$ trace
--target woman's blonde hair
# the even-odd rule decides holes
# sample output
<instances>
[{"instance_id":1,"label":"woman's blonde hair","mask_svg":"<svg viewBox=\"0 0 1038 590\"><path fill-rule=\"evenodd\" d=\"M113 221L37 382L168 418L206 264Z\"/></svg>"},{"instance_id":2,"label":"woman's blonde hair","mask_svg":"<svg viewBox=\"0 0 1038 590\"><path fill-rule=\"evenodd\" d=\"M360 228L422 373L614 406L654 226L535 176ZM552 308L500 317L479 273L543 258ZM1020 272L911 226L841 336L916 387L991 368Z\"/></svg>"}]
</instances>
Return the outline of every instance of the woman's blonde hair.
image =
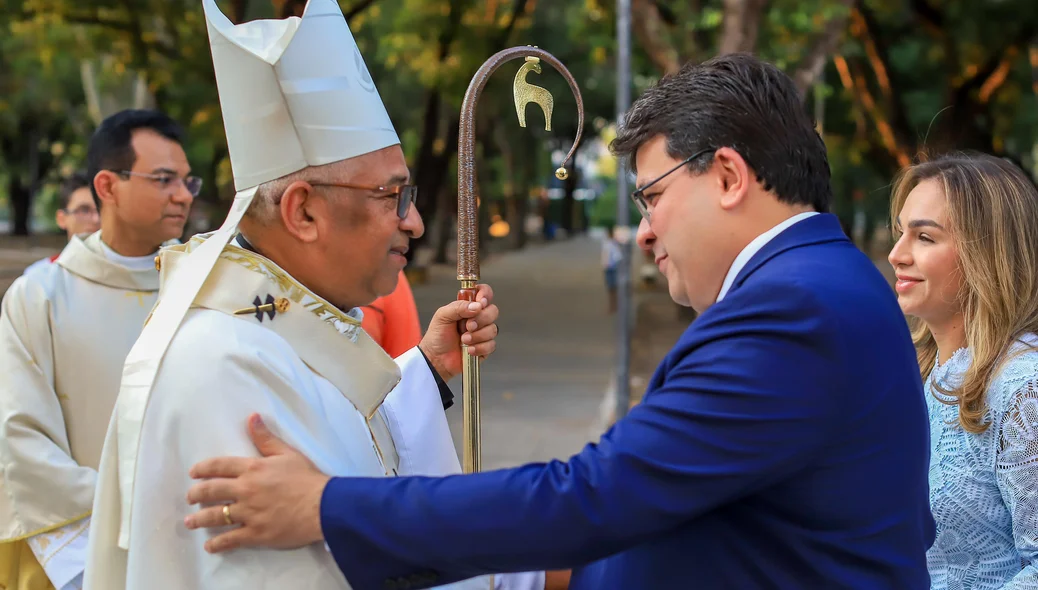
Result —
<instances>
[{"instance_id":1,"label":"woman's blonde hair","mask_svg":"<svg viewBox=\"0 0 1038 590\"><path fill-rule=\"evenodd\" d=\"M891 206L891 226L897 239L900 233L897 219L909 193L922 182L934 180L946 197L950 231L955 241L964 282L960 297L971 364L959 386L950 391L935 383L935 388L954 399L950 403L959 405L959 422L965 430L978 434L990 425L982 422L986 409L985 392L1006 361L1008 348L1025 333L1038 332L1038 188L1018 167L1003 159L984 154L960 152L946 155L906 168L895 178ZM922 377L925 382L934 367L937 354L937 345L931 333L921 321L913 317L910 321Z\"/></svg>"}]
</instances>

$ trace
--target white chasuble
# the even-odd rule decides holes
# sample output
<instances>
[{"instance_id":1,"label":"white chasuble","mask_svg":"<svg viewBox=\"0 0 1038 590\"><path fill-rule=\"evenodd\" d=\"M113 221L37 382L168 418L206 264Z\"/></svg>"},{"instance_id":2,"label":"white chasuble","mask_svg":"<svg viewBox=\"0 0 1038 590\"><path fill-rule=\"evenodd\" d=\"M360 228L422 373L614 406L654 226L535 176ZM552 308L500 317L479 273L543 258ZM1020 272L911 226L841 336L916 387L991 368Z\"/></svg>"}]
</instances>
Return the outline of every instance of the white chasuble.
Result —
<instances>
[{"instance_id":1,"label":"white chasuble","mask_svg":"<svg viewBox=\"0 0 1038 590\"><path fill-rule=\"evenodd\" d=\"M164 354L142 418L134 472L125 474L120 458L116 411L105 442L94 509L85 587L97 590L138 589L156 590L256 588L344 589L350 588L323 544L292 551L244 549L220 555L207 554L202 546L211 532L186 530L182 521L198 508L186 504L190 467L201 460L221 455L258 456L245 428L248 415L258 412L276 434L308 456L322 471L335 476L383 476L395 474L399 459L380 404L402 377L397 364L361 330L359 319L325 302L264 257L229 244L225 248ZM187 245L164 250L160 257L163 289L177 276L177 269L205 239L198 236ZM128 547L120 546L123 503L121 489L132 489Z\"/></svg>"},{"instance_id":2,"label":"white chasuble","mask_svg":"<svg viewBox=\"0 0 1038 590\"><path fill-rule=\"evenodd\" d=\"M93 499L96 474L106 429L119 389L123 363L158 295L159 277L155 268L133 270L107 259L98 233L72 239L55 263L21 277L7 290L0 315L0 507L0 587L20 589L49 588L39 562L60 587L81 571L85 554L87 524Z\"/></svg>"},{"instance_id":3,"label":"white chasuble","mask_svg":"<svg viewBox=\"0 0 1038 590\"><path fill-rule=\"evenodd\" d=\"M201 460L222 455L259 456L245 429L248 415L258 412L275 433L310 458L323 472L335 476L379 477L400 474L441 475L460 471L434 377L417 348L393 361L360 327L359 312L344 313L312 293L268 259L231 244L224 249L163 356L141 420L139 443L132 463L121 461L117 423L122 406L117 404L105 441L91 527L84 589L91 590L271 589L346 590L350 587L323 543L296 550L242 549L214 556L204 551L205 539L222 531L188 531L182 523L197 507L186 504L190 467ZM163 291L205 236L198 236L185 245L164 250L160 256ZM446 586L454 590L487 589L490 580L483 578ZM505 576L497 588L544 588L532 585L509 585ZM122 523L125 505L130 505L130 523ZM124 527L129 529L127 546L120 545ZM120 494L123 489L133 490L129 501ZM391 392L393 402L382 403Z\"/></svg>"}]
</instances>

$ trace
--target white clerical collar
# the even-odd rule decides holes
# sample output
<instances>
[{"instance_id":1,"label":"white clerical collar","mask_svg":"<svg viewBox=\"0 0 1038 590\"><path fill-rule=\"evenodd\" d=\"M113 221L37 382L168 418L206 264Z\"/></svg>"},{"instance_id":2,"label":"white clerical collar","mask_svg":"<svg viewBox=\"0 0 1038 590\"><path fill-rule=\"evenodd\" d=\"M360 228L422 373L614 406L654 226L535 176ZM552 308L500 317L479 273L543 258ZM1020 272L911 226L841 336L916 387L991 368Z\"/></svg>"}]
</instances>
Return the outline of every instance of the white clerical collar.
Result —
<instances>
[{"instance_id":1,"label":"white clerical collar","mask_svg":"<svg viewBox=\"0 0 1038 590\"><path fill-rule=\"evenodd\" d=\"M726 295L739 273L752 257L769 242L786 229L798 222L818 214L814 211L809 211L792 216L756 238L745 247L734 260L723 282L716 301L720 302Z\"/></svg>"},{"instance_id":2,"label":"white clerical collar","mask_svg":"<svg viewBox=\"0 0 1038 590\"><path fill-rule=\"evenodd\" d=\"M110 261L120 265L132 271L155 269L155 253L146 256L130 257L119 254L113 250L101 238L100 243L105 257Z\"/></svg>"}]
</instances>

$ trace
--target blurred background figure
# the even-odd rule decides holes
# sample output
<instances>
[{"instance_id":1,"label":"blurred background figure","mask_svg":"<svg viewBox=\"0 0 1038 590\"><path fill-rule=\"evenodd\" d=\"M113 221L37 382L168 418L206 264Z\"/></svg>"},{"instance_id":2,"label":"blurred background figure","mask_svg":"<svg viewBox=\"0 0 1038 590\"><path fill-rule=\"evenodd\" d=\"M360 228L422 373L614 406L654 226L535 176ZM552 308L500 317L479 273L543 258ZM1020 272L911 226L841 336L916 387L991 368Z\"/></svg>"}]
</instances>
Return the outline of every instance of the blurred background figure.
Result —
<instances>
[{"instance_id":1,"label":"blurred background figure","mask_svg":"<svg viewBox=\"0 0 1038 590\"><path fill-rule=\"evenodd\" d=\"M419 344L422 335L421 326L417 308L411 288L404 272L400 271L396 288L391 294L379 298L367 306L362 307L363 313L362 328L394 359Z\"/></svg>"},{"instance_id":2,"label":"blurred background figure","mask_svg":"<svg viewBox=\"0 0 1038 590\"><path fill-rule=\"evenodd\" d=\"M58 227L67 233L68 240L77 235L95 233L100 227L100 219L97 207L94 202L90 187L92 179L83 171L77 171L64 181L59 192L59 208L55 215L55 220ZM55 261L61 253L60 252L42 259L32 264L26 269L26 273L45 267Z\"/></svg>"},{"instance_id":3,"label":"blurred background figure","mask_svg":"<svg viewBox=\"0 0 1038 590\"><path fill-rule=\"evenodd\" d=\"M617 276L619 265L622 259L622 252L619 244L615 237L614 228L610 225L607 229L607 233L603 240L602 245L601 259L608 296L608 313L611 315L616 312L618 303L617 296Z\"/></svg>"}]
</instances>

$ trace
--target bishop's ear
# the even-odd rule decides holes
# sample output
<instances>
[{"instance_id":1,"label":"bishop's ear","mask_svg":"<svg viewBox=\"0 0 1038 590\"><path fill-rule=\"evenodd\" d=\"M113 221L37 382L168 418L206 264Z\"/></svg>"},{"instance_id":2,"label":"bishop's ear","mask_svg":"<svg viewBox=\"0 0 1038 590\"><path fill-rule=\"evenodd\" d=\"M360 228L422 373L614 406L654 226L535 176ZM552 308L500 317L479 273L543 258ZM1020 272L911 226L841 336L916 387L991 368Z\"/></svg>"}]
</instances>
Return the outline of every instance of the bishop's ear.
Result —
<instances>
[{"instance_id":1,"label":"bishop's ear","mask_svg":"<svg viewBox=\"0 0 1038 590\"><path fill-rule=\"evenodd\" d=\"M325 200L317 198L315 188L310 184L304 181L297 181L290 184L282 194L279 207L282 222L288 232L302 242L311 243L318 239L323 216L326 208Z\"/></svg>"}]
</instances>

